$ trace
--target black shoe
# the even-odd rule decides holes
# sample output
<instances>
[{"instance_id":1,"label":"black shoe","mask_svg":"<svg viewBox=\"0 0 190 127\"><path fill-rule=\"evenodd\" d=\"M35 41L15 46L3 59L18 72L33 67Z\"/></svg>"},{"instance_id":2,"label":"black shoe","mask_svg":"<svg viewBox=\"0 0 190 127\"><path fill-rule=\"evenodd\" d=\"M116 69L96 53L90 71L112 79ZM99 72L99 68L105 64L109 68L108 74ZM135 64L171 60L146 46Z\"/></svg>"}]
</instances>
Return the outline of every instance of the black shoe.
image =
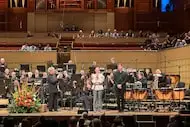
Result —
<instances>
[{"instance_id":1,"label":"black shoe","mask_svg":"<svg viewBox=\"0 0 190 127\"><path fill-rule=\"evenodd\" d=\"M49 112L52 112L54 110L50 109L49 108Z\"/></svg>"},{"instance_id":2,"label":"black shoe","mask_svg":"<svg viewBox=\"0 0 190 127\"><path fill-rule=\"evenodd\" d=\"M58 112L58 110L56 109L53 111Z\"/></svg>"}]
</instances>

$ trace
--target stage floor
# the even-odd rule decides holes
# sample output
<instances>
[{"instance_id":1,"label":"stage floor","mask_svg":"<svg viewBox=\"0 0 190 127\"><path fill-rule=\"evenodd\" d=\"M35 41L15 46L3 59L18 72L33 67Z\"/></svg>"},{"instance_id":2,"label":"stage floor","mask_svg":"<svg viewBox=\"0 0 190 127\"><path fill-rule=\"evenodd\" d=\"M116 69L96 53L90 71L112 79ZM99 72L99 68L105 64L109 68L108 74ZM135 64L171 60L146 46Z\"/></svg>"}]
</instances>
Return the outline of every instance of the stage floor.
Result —
<instances>
[{"instance_id":1,"label":"stage floor","mask_svg":"<svg viewBox=\"0 0 190 127\"><path fill-rule=\"evenodd\" d=\"M63 109L59 109L58 112L52 112L36 113L22 113L24 114L10 113L9 114L8 109L4 108L6 109L0 109L0 116L11 116L18 117L16 116L20 117L29 116L33 117L37 116L35 117L43 116L58 117L62 116L63 117L78 116L81 116L81 114L78 114L77 109L69 110ZM127 116L144 115L161 116L173 116L178 114L178 112L119 112L116 110L104 110L100 112L96 112L90 111L88 114L91 116L99 116L103 114L105 114L105 116L118 116L116 115L123 116Z\"/></svg>"}]
</instances>

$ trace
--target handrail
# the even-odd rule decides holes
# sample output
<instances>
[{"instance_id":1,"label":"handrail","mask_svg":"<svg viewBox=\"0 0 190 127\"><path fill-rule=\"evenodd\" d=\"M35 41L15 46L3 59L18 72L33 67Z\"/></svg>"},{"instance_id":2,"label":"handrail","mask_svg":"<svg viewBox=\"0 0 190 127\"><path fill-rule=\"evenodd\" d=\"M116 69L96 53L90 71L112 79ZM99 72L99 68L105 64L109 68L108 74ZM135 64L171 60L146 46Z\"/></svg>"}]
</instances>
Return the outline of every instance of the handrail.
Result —
<instances>
[{"instance_id":1,"label":"handrail","mask_svg":"<svg viewBox=\"0 0 190 127\"><path fill-rule=\"evenodd\" d=\"M0 50L0 52L32 52L30 53L39 52L58 52L55 50L49 51L39 50L33 51L29 51L15 50Z\"/></svg>"}]
</instances>

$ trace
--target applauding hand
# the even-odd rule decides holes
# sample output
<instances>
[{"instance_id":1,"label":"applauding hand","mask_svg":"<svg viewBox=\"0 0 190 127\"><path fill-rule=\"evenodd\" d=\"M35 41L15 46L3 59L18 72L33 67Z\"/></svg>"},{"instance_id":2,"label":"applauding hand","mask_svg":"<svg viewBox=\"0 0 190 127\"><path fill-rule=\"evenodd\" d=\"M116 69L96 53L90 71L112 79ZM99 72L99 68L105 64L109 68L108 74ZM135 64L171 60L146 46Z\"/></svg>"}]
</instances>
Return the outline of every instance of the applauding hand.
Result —
<instances>
[{"instance_id":1,"label":"applauding hand","mask_svg":"<svg viewBox=\"0 0 190 127\"><path fill-rule=\"evenodd\" d=\"M117 87L118 89L122 89L122 85L120 84L118 84Z\"/></svg>"}]
</instances>

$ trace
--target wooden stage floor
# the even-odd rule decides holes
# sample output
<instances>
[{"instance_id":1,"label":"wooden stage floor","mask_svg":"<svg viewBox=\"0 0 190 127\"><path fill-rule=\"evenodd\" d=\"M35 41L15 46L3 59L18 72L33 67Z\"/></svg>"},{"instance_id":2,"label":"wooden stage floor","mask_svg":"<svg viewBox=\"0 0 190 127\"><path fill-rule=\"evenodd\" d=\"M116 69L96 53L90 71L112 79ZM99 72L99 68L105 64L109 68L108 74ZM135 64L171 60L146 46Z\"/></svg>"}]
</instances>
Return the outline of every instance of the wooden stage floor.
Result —
<instances>
[{"instance_id":1,"label":"wooden stage floor","mask_svg":"<svg viewBox=\"0 0 190 127\"><path fill-rule=\"evenodd\" d=\"M5 116L22 117L28 116L33 117L37 117L44 116L49 117L47 116L52 117L64 117L77 116L81 116L81 114L78 114L77 111L78 111L77 109L69 110L59 109L58 112L52 112L36 113L25 113L21 114L13 113L9 113L7 109L0 109L0 116ZM99 116L103 114L105 114L105 116L118 116L116 115L123 116L127 116L144 115L161 116L173 116L179 114L176 112L119 112L116 110L104 110L100 112L96 112L90 111L88 114L91 116Z\"/></svg>"}]
</instances>

